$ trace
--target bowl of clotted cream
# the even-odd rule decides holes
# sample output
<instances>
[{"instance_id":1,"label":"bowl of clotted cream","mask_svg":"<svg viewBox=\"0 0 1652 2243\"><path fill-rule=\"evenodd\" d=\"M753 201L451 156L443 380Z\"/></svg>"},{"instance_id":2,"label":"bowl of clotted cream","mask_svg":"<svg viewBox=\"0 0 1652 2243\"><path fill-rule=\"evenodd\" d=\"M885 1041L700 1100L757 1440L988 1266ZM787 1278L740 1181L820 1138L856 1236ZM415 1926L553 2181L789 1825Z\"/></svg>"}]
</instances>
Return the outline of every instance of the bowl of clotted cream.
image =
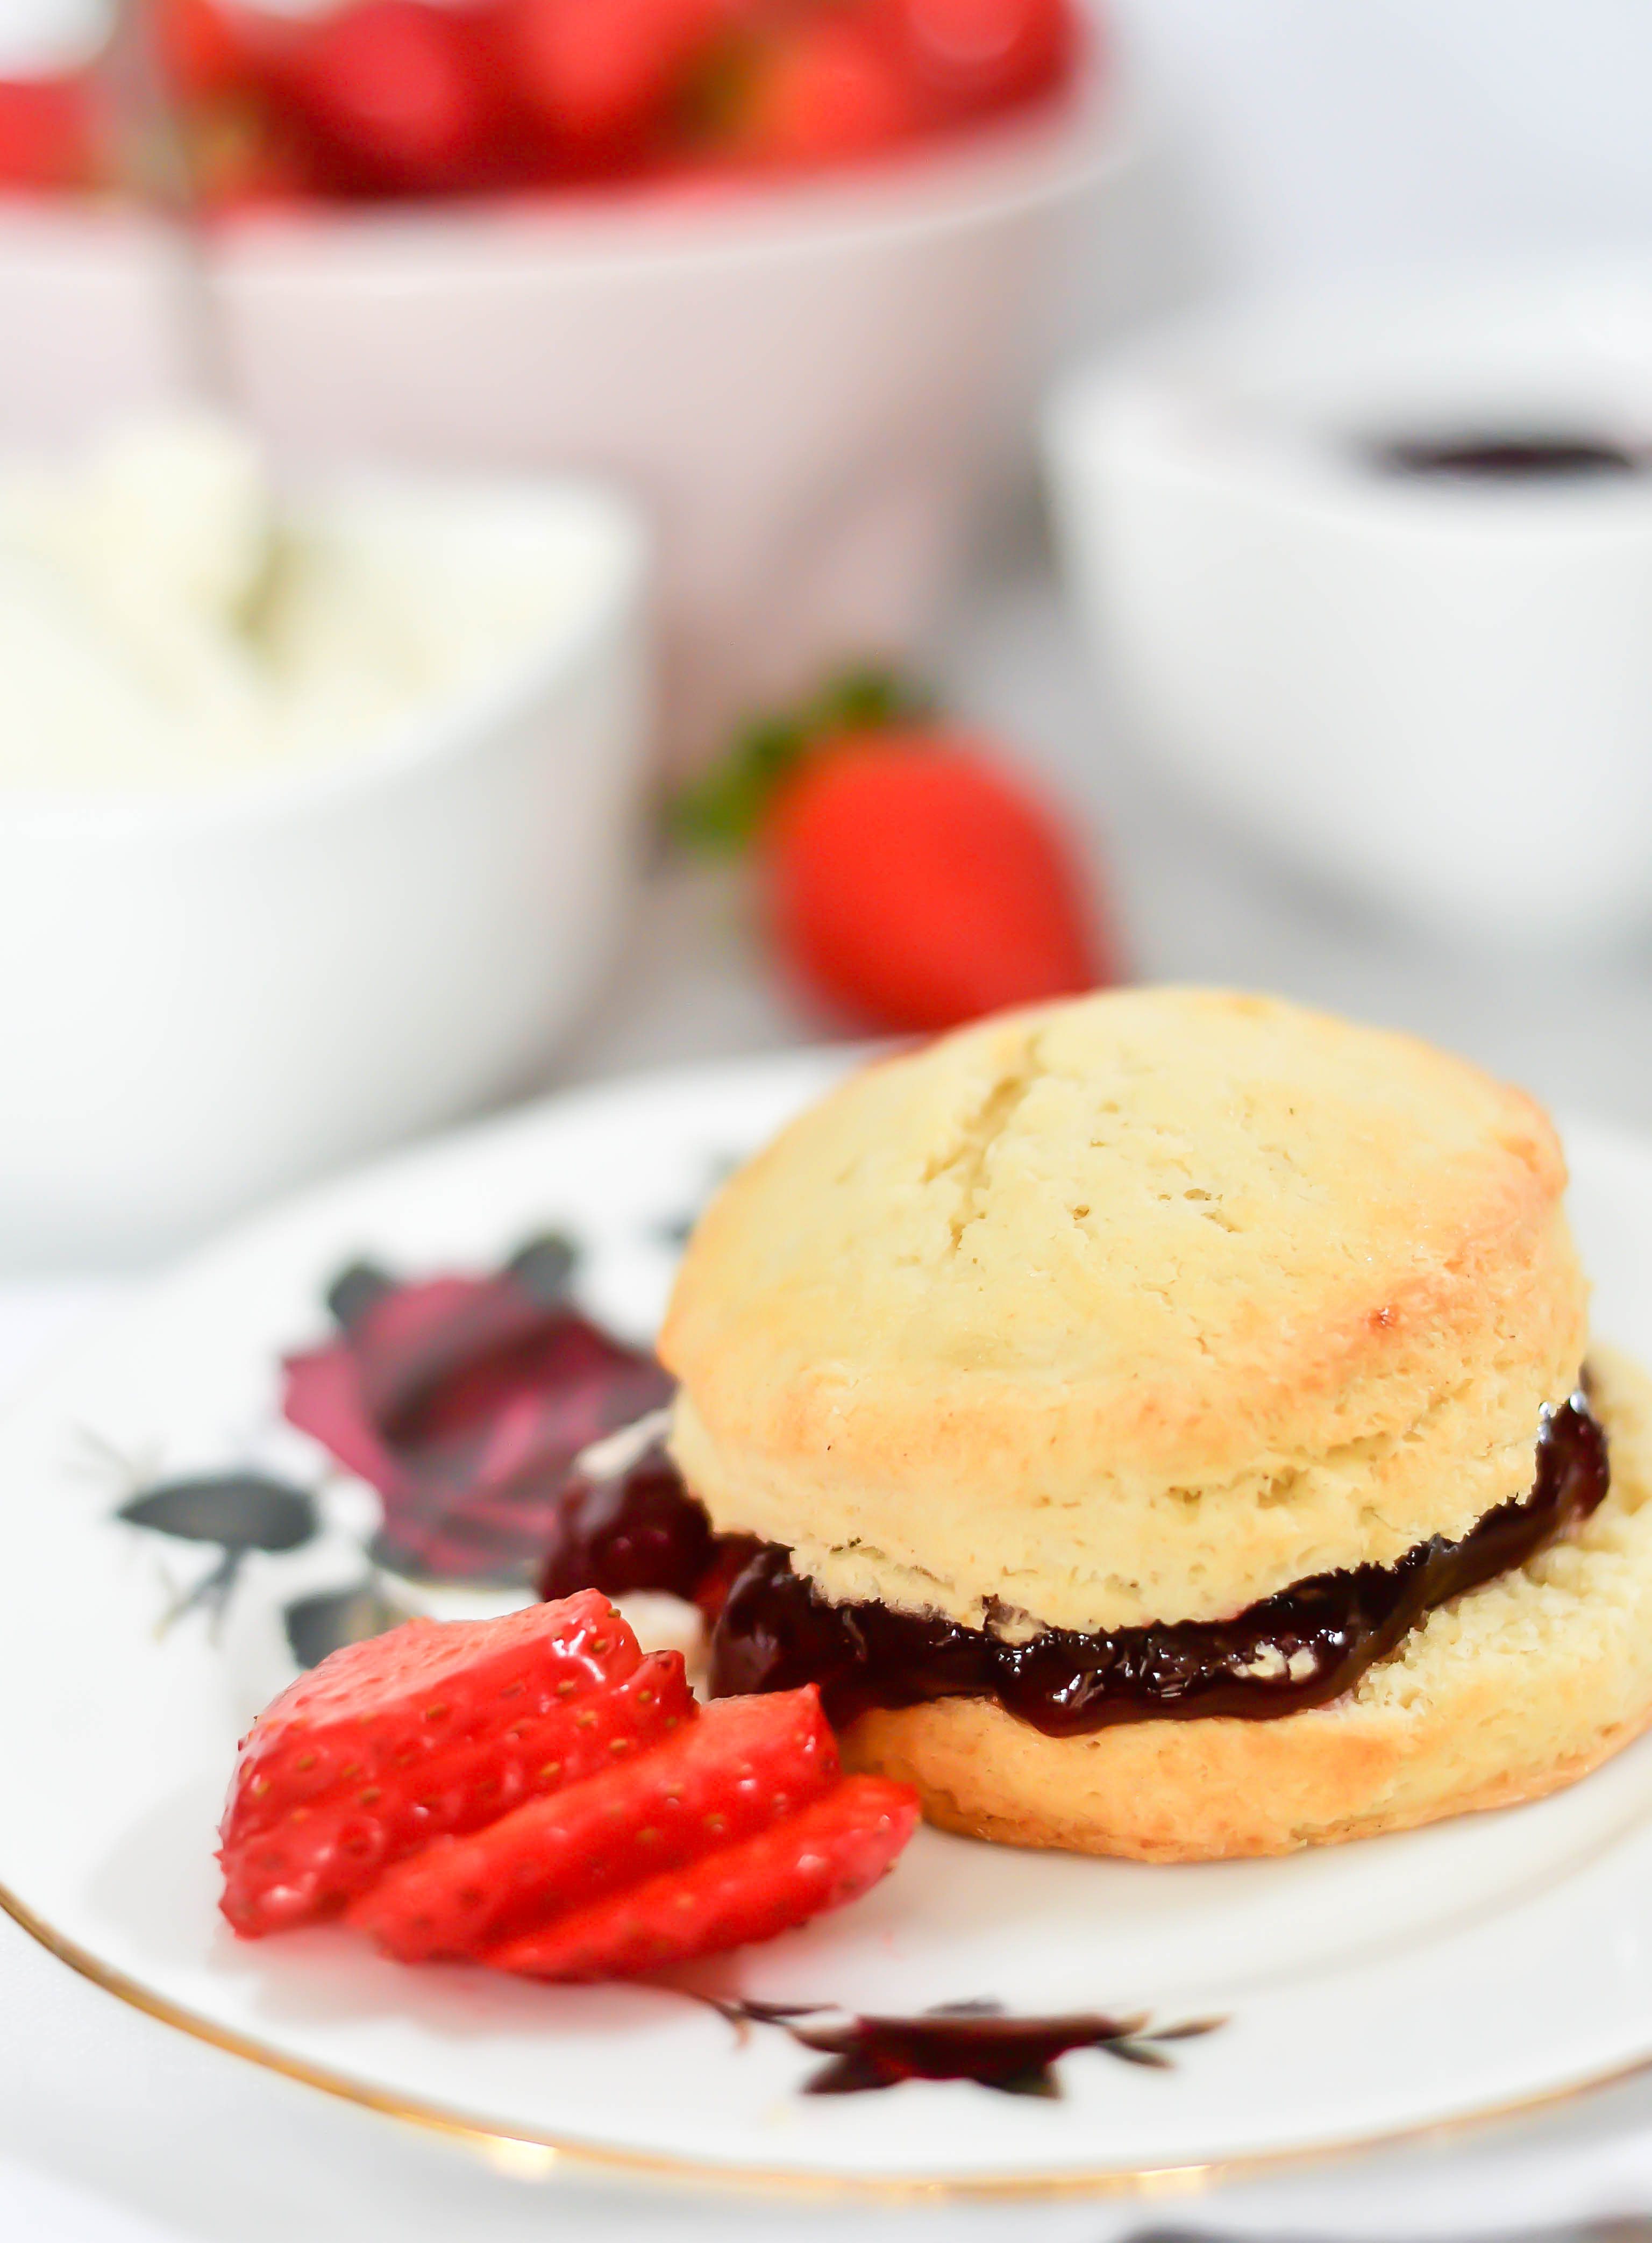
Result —
<instances>
[{"instance_id":1,"label":"bowl of clotted cream","mask_svg":"<svg viewBox=\"0 0 1652 2243\"><path fill-rule=\"evenodd\" d=\"M273 489L253 447L227 426L192 419L117 434L84 461L0 467L0 1027L9 1086L0 1115L0 1267L114 1263L169 1248L280 1188L498 1100L531 1081L595 989L623 919L636 866L651 720L647 535L627 502L585 483L421 476L341 477L287 495Z\"/></svg>"}]
</instances>

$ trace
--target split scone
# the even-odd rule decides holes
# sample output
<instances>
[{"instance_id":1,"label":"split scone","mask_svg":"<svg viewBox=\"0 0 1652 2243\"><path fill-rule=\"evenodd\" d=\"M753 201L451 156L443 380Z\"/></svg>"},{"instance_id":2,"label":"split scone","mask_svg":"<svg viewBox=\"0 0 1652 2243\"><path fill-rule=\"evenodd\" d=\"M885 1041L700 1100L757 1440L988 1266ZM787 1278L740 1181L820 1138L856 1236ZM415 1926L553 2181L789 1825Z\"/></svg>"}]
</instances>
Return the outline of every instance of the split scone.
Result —
<instances>
[{"instance_id":1,"label":"split scone","mask_svg":"<svg viewBox=\"0 0 1652 2243\"><path fill-rule=\"evenodd\" d=\"M1652 1384L1631 1363L1588 1344L1587 1290L1562 1210L1564 1162L1549 1122L1527 1097L1419 1042L1256 996L1163 988L1108 994L998 1018L858 1074L798 1121L726 1185L691 1242L661 1347L681 1384L671 1445L718 1532L756 1539L713 1639L714 1687L725 1693L819 1682L852 1762L914 1782L935 1823L1007 1842L1172 1861L1278 1853L1532 1798L1576 1779L1635 1734L1652 1714Z\"/></svg>"}]
</instances>

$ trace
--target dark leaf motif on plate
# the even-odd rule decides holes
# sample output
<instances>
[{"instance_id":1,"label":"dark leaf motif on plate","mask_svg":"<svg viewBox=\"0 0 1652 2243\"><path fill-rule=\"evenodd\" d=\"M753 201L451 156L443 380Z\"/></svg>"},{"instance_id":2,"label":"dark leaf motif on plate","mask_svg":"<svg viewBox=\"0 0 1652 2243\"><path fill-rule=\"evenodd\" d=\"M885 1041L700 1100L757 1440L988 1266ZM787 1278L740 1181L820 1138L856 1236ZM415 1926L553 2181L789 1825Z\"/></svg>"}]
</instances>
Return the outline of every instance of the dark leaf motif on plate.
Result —
<instances>
[{"instance_id":1,"label":"dark leaf motif on plate","mask_svg":"<svg viewBox=\"0 0 1652 2243\"><path fill-rule=\"evenodd\" d=\"M288 1603L284 1611L285 1633L294 1661L301 1669L312 1668L339 1648L384 1633L415 1615L385 1594L379 1582L370 1579L343 1588L309 1595Z\"/></svg>"},{"instance_id":2,"label":"dark leaf motif on plate","mask_svg":"<svg viewBox=\"0 0 1652 2243\"><path fill-rule=\"evenodd\" d=\"M320 1532L320 1515L314 1494L271 1477L246 1470L177 1479L144 1489L121 1505L115 1516L125 1525L174 1539L220 1548L219 1562L172 1605L162 1622L163 1630L192 1608L203 1607L216 1615L223 1610L245 1559L253 1552L282 1556L304 1546Z\"/></svg>"},{"instance_id":3,"label":"dark leaf motif on plate","mask_svg":"<svg viewBox=\"0 0 1652 2243\"><path fill-rule=\"evenodd\" d=\"M676 1254L684 1249L703 1211L726 1179L742 1165L742 1155L725 1154L714 1156L708 1162L705 1183L698 1202L692 1208L657 1222L649 1233L656 1243Z\"/></svg>"},{"instance_id":4,"label":"dark leaf motif on plate","mask_svg":"<svg viewBox=\"0 0 1652 2243\"><path fill-rule=\"evenodd\" d=\"M943 2005L911 2017L845 2014L826 2010L714 1998L711 2004L742 2033L752 2024L776 2025L800 2046L832 2059L809 2077L803 2092L817 2096L880 2091L912 2081L968 2082L1002 2093L1053 2099L1062 2092L1053 2066L1062 2057L1079 2050L1097 2050L1118 2060L1153 2069L1173 2069L1163 2044L1204 2037L1225 2021L1207 2017L1155 2030L1145 2015L1120 2019L1096 2012L1041 2017L1010 2017L999 2004L979 2001Z\"/></svg>"}]
</instances>

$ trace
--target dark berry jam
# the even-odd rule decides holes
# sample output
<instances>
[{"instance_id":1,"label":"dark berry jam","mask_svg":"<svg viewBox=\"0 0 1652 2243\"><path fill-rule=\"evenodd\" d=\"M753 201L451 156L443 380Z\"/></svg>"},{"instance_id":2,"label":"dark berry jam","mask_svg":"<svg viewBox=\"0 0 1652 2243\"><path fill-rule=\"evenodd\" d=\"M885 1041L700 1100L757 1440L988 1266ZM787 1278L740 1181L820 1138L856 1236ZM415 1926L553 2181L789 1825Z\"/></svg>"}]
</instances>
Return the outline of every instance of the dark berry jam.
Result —
<instances>
[{"instance_id":1,"label":"dark berry jam","mask_svg":"<svg viewBox=\"0 0 1652 2243\"><path fill-rule=\"evenodd\" d=\"M1569 481L1619 476L1645 472L1646 458L1614 441L1581 436L1533 433L1495 437L1398 440L1372 448L1374 463L1386 472L1415 477L1491 483Z\"/></svg>"},{"instance_id":2,"label":"dark berry jam","mask_svg":"<svg viewBox=\"0 0 1652 2243\"><path fill-rule=\"evenodd\" d=\"M702 1506L689 1492L664 1445L663 1429L628 1452L623 1434L616 1438L612 1467L574 1472L557 1496L552 1533L539 1579L539 1594L549 1600L594 1587L612 1597L637 1591L664 1591L692 1600L721 1565L724 1588L735 1566L724 1553ZM741 1541L733 1556L749 1559L752 1546Z\"/></svg>"},{"instance_id":3,"label":"dark berry jam","mask_svg":"<svg viewBox=\"0 0 1652 2243\"><path fill-rule=\"evenodd\" d=\"M1537 1439L1535 1482L1531 1496L1497 1507L1460 1541L1435 1537L1414 1547L1393 1567L1370 1566L1309 1578L1223 1622L1163 1624L1096 1634L1051 1629L1024 1643L871 1603L832 1606L791 1569L786 1551L765 1546L732 1586L712 1637L712 1690L717 1696L782 1690L817 1681L829 1716L839 1727L872 1708L894 1709L949 1697L988 1698L1049 1736L1070 1736L1144 1719L1272 1718L1324 1705L1344 1694L1373 1663L1392 1653L1429 1610L1516 1566L1601 1504L1610 1485L1605 1438L1581 1391L1559 1409L1545 1411Z\"/></svg>"}]
</instances>

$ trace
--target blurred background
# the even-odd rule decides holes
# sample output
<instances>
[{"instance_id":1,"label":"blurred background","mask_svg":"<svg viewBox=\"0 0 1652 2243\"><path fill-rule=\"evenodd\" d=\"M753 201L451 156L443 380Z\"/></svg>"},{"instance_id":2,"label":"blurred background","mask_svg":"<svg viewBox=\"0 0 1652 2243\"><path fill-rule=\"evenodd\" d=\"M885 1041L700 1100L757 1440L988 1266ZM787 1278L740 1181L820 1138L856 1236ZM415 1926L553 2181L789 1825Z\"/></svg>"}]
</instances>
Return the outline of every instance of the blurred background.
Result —
<instances>
[{"instance_id":1,"label":"blurred background","mask_svg":"<svg viewBox=\"0 0 1652 2243\"><path fill-rule=\"evenodd\" d=\"M1116 978L1213 980L1281 989L1469 1051L1561 1108L1652 1120L1652 157L1642 124L1652 24L1626 1L1348 0L1334 11L1277 0L0 0L0 1020L12 1062L0 1132L0 1270L138 1266L287 1186L424 1130L556 1084L846 1034L925 1033L998 1004Z\"/></svg>"}]
</instances>

